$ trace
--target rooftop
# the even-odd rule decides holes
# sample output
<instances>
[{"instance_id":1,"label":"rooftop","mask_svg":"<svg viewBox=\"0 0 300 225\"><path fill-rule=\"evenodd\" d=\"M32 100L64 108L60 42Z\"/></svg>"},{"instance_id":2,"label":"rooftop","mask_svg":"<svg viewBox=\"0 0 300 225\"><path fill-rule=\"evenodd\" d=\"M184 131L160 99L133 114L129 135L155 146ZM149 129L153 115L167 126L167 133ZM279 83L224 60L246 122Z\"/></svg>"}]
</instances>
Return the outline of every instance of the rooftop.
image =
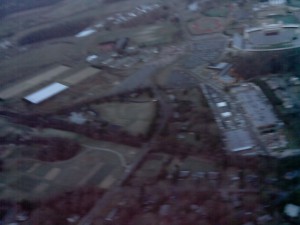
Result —
<instances>
[{"instance_id":1,"label":"rooftop","mask_svg":"<svg viewBox=\"0 0 300 225\"><path fill-rule=\"evenodd\" d=\"M31 103L38 104L63 91L67 89L69 87L59 83L53 83L23 98Z\"/></svg>"},{"instance_id":2,"label":"rooftop","mask_svg":"<svg viewBox=\"0 0 300 225\"><path fill-rule=\"evenodd\" d=\"M266 127L266 126L275 125L278 123L278 120L274 113L272 108L270 104L265 97L262 92L257 86L252 85L249 85L245 86L241 86L233 88L232 90L236 98L241 105L246 114L250 119L253 125L257 128Z\"/></svg>"},{"instance_id":3,"label":"rooftop","mask_svg":"<svg viewBox=\"0 0 300 225\"><path fill-rule=\"evenodd\" d=\"M226 131L225 134L227 148L232 151L236 151L249 150L253 148L254 146L254 142L249 133L249 132L243 129L238 129L236 130Z\"/></svg>"}]
</instances>

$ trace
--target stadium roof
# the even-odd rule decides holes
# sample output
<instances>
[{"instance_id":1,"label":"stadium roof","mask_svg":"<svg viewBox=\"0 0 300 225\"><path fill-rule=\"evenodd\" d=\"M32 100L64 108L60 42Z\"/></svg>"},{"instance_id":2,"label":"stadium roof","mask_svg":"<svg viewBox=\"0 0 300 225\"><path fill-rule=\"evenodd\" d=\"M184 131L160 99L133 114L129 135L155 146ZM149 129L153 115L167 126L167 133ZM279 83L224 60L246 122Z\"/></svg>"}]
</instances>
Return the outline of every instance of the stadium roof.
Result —
<instances>
[{"instance_id":1,"label":"stadium roof","mask_svg":"<svg viewBox=\"0 0 300 225\"><path fill-rule=\"evenodd\" d=\"M253 44L254 46L267 45L267 46L281 43L292 42L294 37L295 37L295 30L297 29L290 28L286 28L279 31L278 34L274 35L267 35L265 34L265 30L261 30L250 32L249 33L249 42Z\"/></svg>"},{"instance_id":2,"label":"stadium roof","mask_svg":"<svg viewBox=\"0 0 300 225\"><path fill-rule=\"evenodd\" d=\"M296 48L300 47L299 28L300 28L299 24L285 24L280 23L276 24L264 24L260 27L248 28L244 30L244 36L236 33L233 35L232 44L234 48L241 49L248 51L268 51L289 49Z\"/></svg>"},{"instance_id":3,"label":"stadium roof","mask_svg":"<svg viewBox=\"0 0 300 225\"><path fill-rule=\"evenodd\" d=\"M68 86L58 83L53 83L23 98L31 103L38 104L63 91L67 89L68 87Z\"/></svg>"}]
</instances>

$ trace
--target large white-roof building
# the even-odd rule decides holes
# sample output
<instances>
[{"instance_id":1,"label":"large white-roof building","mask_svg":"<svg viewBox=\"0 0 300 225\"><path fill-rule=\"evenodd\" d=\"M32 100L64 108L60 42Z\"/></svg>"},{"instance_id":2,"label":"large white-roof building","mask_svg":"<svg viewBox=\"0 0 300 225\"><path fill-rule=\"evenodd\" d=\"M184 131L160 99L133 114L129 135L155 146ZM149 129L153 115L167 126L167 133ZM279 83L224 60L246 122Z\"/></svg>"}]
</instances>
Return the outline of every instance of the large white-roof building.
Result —
<instances>
[{"instance_id":1,"label":"large white-roof building","mask_svg":"<svg viewBox=\"0 0 300 225\"><path fill-rule=\"evenodd\" d=\"M38 104L52 97L69 88L69 87L60 83L53 83L39 90L38 91L24 97L24 99L34 104Z\"/></svg>"}]
</instances>

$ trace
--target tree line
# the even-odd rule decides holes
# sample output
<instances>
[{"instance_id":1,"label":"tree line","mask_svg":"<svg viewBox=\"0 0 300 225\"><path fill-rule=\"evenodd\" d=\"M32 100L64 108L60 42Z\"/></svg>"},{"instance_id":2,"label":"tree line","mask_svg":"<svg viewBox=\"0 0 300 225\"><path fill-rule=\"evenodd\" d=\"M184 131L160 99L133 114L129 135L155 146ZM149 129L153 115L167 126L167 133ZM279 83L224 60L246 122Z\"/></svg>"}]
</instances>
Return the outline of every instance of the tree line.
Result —
<instances>
[{"instance_id":1,"label":"tree line","mask_svg":"<svg viewBox=\"0 0 300 225\"><path fill-rule=\"evenodd\" d=\"M0 19L1 19L11 14L19 12L36 8L41 7L47 6L61 2L63 0L21 0L23 1L17 0L1 0L0 9Z\"/></svg>"},{"instance_id":2,"label":"tree line","mask_svg":"<svg viewBox=\"0 0 300 225\"><path fill-rule=\"evenodd\" d=\"M62 22L58 24L45 28L40 29L32 32L22 37L18 40L18 44L22 46L24 45L37 43L40 42L52 39L65 37L74 35L90 25L93 19L94 18L84 18L84 19Z\"/></svg>"}]
</instances>

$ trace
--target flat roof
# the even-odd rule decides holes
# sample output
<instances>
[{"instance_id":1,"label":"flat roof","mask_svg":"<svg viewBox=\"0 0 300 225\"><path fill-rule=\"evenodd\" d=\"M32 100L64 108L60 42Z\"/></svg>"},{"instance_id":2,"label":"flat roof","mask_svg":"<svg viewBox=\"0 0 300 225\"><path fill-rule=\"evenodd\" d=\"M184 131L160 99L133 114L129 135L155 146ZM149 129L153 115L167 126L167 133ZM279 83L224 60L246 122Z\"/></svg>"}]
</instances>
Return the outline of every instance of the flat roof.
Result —
<instances>
[{"instance_id":1,"label":"flat roof","mask_svg":"<svg viewBox=\"0 0 300 225\"><path fill-rule=\"evenodd\" d=\"M224 112L220 114L222 115L221 116L224 118L230 117L232 114L231 112Z\"/></svg>"},{"instance_id":2,"label":"flat roof","mask_svg":"<svg viewBox=\"0 0 300 225\"><path fill-rule=\"evenodd\" d=\"M291 217L297 217L299 215L300 211L300 207L296 205L292 204L287 204L284 209L285 214Z\"/></svg>"},{"instance_id":3,"label":"flat roof","mask_svg":"<svg viewBox=\"0 0 300 225\"><path fill-rule=\"evenodd\" d=\"M270 125L274 125L278 123L278 120L273 111L273 109L262 92L258 87L259 86L250 85L252 86L248 85L246 86L242 86L233 88L232 90L239 103L240 103L245 112L250 119L252 123L256 128L265 127Z\"/></svg>"},{"instance_id":4,"label":"flat roof","mask_svg":"<svg viewBox=\"0 0 300 225\"><path fill-rule=\"evenodd\" d=\"M58 83L53 83L23 98L31 103L38 104L63 91L67 89L68 87L68 86Z\"/></svg>"},{"instance_id":5,"label":"flat roof","mask_svg":"<svg viewBox=\"0 0 300 225\"><path fill-rule=\"evenodd\" d=\"M227 106L227 103L225 102L219 102L215 104L218 106L216 107L223 107Z\"/></svg>"},{"instance_id":6,"label":"flat roof","mask_svg":"<svg viewBox=\"0 0 300 225\"><path fill-rule=\"evenodd\" d=\"M75 37L80 37L78 38L88 36L96 32L96 30L94 29L87 29L85 30L84 30L75 35Z\"/></svg>"},{"instance_id":7,"label":"flat roof","mask_svg":"<svg viewBox=\"0 0 300 225\"><path fill-rule=\"evenodd\" d=\"M255 145L253 140L250 135L250 134L247 130L241 129L236 129L238 130L233 130L227 131L223 134L225 134L227 148L232 151L239 151L252 149Z\"/></svg>"}]
</instances>

